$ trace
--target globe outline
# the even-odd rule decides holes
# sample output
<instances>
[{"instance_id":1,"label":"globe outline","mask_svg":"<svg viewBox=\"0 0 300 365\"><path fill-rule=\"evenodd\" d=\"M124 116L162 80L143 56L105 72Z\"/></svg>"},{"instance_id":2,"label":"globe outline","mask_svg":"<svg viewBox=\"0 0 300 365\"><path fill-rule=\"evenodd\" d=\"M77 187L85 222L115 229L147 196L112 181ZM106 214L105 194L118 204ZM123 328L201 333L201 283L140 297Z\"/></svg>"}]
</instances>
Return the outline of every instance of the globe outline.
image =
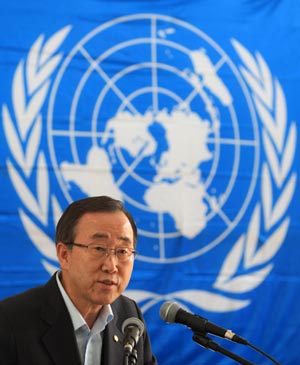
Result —
<instances>
[{"instance_id":1,"label":"globe outline","mask_svg":"<svg viewBox=\"0 0 300 365\"><path fill-rule=\"evenodd\" d=\"M219 48L209 37L205 39L204 33L187 24L179 20L170 17L155 15L141 15L122 17L112 21L108 22L91 32L80 42L77 44L84 44L84 40L88 39L105 29L116 24L116 21L120 22L123 21L141 19L141 17L163 19L167 21L173 22L191 29L196 30L202 35L203 39L209 40L210 45L214 44L218 50ZM75 54L75 50L77 47L75 46L63 64L53 86L50 98L48 113L48 122L49 150L53 164L59 171L59 166L57 163L55 155L55 149L51 142L51 127L51 110L55 101L55 91L59 85L59 79L63 74L67 66L71 56ZM198 256L206 252L216 246L225 237L226 237L229 232L221 234L219 238L199 250L183 256L175 258L160 258L158 259L141 255L138 258L143 261L160 263L184 261ZM252 118L254 129L254 135L258 135L257 129L255 132L256 123L255 123L256 119L252 104L251 99L244 84L241 79L242 88L244 91L245 99L248 99L249 111L252 116ZM60 185L64 194L69 202L72 202L72 197L68 194L67 190L62 187L66 184L61 177L57 176ZM250 200L249 196L252 195L254 188L255 184L251 179L250 190L252 193L247 196L248 203L246 205L247 207ZM258 161L257 156L255 160L253 169L257 171L258 167ZM234 222L238 221L245 212L241 213L242 209L238 213L239 218L235 218ZM140 234L147 236L147 231L140 230ZM124 194L125 200L132 202L126 194ZM170 236L178 236L179 232L173 232ZM228 56L226 56L227 62L231 62ZM74 152L74 161L78 158ZM95 133L92 138L97 138ZM256 156L259 154L256 149ZM234 64L232 69L235 70ZM257 137L255 141L259 141ZM168 238L168 234L164 236ZM240 77L236 70L237 75ZM75 119L69 118L74 121Z\"/></svg>"}]
</instances>

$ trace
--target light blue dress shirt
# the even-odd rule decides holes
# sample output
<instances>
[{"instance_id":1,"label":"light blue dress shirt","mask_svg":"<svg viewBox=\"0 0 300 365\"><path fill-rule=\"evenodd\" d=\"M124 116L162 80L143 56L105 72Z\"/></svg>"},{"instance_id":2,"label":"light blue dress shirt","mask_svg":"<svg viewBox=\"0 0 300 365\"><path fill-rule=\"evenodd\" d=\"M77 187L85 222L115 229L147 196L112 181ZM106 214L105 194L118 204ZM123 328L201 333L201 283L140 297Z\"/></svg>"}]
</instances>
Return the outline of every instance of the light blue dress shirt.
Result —
<instances>
[{"instance_id":1,"label":"light blue dress shirt","mask_svg":"<svg viewBox=\"0 0 300 365\"><path fill-rule=\"evenodd\" d=\"M90 329L86 322L69 297L62 285L59 276L61 271L58 271L56 277L57 283L68 310L74 327L74 331L80 355L81 359L83 365L90 365L101 364L102 340L102 333L107 325L113 318L113 313L110 305L103 306L92 328Z\"/></svg>"}]
</instances>

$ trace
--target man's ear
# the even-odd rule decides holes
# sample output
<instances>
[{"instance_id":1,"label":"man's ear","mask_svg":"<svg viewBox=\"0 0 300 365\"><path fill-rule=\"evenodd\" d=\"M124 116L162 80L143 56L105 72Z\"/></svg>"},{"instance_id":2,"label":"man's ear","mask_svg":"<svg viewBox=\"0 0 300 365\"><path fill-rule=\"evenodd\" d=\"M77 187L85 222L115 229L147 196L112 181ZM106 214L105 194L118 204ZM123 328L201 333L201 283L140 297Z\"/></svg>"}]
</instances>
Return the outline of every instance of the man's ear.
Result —
<instances>
[{"instance_id":1,"label":"man's ear","mask_svg":"<svg viewBox=\"0 0 300 365\"><path fill-rule=\"evenodd\" d=\"M58 244L57 242L56 248L58 260L62 269L67 267L69 262L69 259L70 251L66 245L60 242Z\"/></svg>"}]
</instances>

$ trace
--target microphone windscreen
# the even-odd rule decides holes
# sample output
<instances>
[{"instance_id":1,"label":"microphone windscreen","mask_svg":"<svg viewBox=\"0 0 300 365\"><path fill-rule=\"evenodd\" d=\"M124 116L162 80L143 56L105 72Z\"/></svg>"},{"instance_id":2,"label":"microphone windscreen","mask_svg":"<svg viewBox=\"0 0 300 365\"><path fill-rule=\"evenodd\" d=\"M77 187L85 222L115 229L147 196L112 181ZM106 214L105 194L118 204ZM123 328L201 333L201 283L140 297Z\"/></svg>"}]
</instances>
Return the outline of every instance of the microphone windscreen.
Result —
<instances>
[{"instance_id":1,"label":"microphone windscreen","mask_svg":"<svg viewBox=\"0 0 300 365\"><path fill-rule=\"evenodd\" d=\"M135 317L130 317L125 320L122 325L122 332L125 333L126 328L129 327L133 327L133 326L138 328L139 330L139 336L141 336L142 335L144 330L144 326L143 322L139 319Z\"/></svg>"},{"instance_id":2,"label":"microphone windscreen","mask_svg":"<svg viewBox=\"0 0 300 365\"><path fill-rule=\"evenodd\" d=\"M166 302L161 306L160 311L160 315L161 319L167 322L171 323L175 323L175 320L178 310L182 308L175 302Z\"/></svg>"}]
</instances>

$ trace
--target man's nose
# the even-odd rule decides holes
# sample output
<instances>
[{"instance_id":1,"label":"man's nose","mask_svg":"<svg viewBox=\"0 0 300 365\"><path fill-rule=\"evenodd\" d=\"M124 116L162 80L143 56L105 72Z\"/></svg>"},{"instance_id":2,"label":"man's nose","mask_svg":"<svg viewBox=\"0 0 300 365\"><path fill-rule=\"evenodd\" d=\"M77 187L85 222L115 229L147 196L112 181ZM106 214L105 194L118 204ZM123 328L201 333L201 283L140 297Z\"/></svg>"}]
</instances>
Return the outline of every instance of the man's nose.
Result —
<instances>
[{"instance_id":1,"label":"man's nose","mask_svg":"<svg viewBox=\"0 0 300 365\"><path fill-rule=\"evenodd\" d=\"M109 250L108 252L107 250L105 257L103 258L102 269L105 271L111 272L115 272L117 269L117 262L118 260L116 256L115 251Z\"/></svg>"}]
</instances>

